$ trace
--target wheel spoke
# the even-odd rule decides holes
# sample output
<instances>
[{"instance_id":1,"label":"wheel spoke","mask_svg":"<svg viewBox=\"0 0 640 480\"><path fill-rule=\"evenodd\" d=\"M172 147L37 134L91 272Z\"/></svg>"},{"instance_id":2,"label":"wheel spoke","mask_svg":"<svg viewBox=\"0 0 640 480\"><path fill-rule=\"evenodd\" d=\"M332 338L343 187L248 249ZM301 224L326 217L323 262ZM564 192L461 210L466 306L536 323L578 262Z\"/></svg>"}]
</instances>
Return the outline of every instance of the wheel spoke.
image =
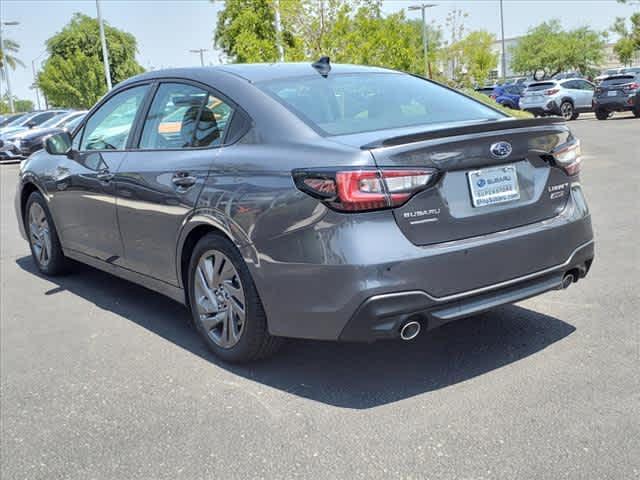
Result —
<instances>
[{"instance_id":1,"label":"wheel spoke","mask_svg":"<svg viewBox=\"0 0 640 480\"><path fill-rule=\"evenodd\" d=\"M212 291L207 281L205 269L201 263L197 268L196 286L200 289L201 293L205 296L212 306L212 307L216 312L218 307L215 295Z\"/></svg>"},{"instance_id":2,"label":"wheel spoke","mask_svg":"<svg viewBox=\"0 0 640 480\"><path fill-rule=\"evenodd\" d=\"M225 281L223 284L224 288L226 289L230 296L238 300L243 303L244 303L244 294L241 286L237 287L234 285L232 281Z\"/></svg>"},{"instance_id":3,"label":"wheel spoke","mask_svg":"<svg viewBox=\"0 0 640 480\"><path fill-rule=\"evenodd\" d=\"M221 253L216 253L213 257L212 266L211 283L212 289L218 286L220 282L220 270L224 267L224 263L226 259Z\"/></svg>"},{"instance_id":4,"label":"wheel spoke","mask_svg":"<svg viewBox=\"0 0 640 480\"><path fill-rule=\"evenodd\" d=\"M227 259L225 257L225 261L224 264L220 273L220 278L221 282L225 282L230 280L234 278L236 275L236 271L234 267L231 262Z\"/></svg>"},{"instance_id":5,"label":"wheel spoke","mask_svg":"<svg viewBox=\"0 0 640 480\"><path fill-rule=\"evenodd\" d=\"M219 312L211 316L201 315L201 322L206 330L209 332L217 327L220 323L224 321L224 317L226 316L226 312L222 311L224 312Z\"/></svg>"}]
</instances>

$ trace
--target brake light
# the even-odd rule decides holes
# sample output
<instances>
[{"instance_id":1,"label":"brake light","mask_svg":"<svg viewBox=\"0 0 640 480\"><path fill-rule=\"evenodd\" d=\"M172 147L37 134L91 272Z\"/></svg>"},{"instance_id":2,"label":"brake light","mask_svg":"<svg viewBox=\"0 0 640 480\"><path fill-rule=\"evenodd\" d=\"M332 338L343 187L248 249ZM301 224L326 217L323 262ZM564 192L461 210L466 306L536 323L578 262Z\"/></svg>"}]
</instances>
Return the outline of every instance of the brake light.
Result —
<instances>
[{"instance_id":1,"label":"brake light","mask_svg":"<svg viewBox=\"0 0 640 480\"><path fill-rule=\"evenodd\" d=\"M630 91L640 89L640 83L634 82L633 83L626 85L623 88Z\"/></svg>"},{"instance_id":2,"label":"brake light","mask_svg":"<svg viewBox=\"0 0 640 480\"><path fill-rule=\"evenodd\" d=\"M559 89L557 88L552 88L554 89L549 89L544 92L544 95L550 96L555 94L559 92Z\"/></svg>"},{"instance_id":3,"label":"brake light","mask_svg":"<svg viewBox=\"0 0 640 480\"><path fill-rule=\"evenodd\" d=\"M580 141L576 139L576 140L560 148L552 153L554 159L557 165L564 169L568 175L575 175L581 170L581 150Z\"/></svg>"},{"instance_id":4,"label":"brake light","mask_svg":"<svg viewBox=\"0 0 640 480\"><path fill-rule=\"evenodd\" d=\"M304 192L322 201L335 210L350 212L356 212L376 210L396 207L405 203L416 193L432 185L437 178L437 171L433 169L384 169L330 170L294 170L293 175L296 186Z\"/></svg>"}]
</instances>

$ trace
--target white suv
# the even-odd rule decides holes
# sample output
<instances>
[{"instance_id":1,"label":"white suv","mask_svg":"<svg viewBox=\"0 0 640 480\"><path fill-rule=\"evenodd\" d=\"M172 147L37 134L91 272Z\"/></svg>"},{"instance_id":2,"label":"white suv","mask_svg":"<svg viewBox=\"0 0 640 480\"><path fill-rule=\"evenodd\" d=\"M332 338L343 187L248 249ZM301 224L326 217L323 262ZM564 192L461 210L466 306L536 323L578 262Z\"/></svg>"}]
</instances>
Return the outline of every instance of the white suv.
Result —
<instances>
[{"instance_id":1,"label":"white suv","mask_svg":"<svg viewBox=\"0 0 640 480\"><path fill-rule=\"evenodd\" d=\"M560 115L567 120L574 120L583 112L591 111L595 85L588 81L580 78L572 78L560 80L548 80L530 83L520 99L519 104L521 109L532 113L536 116Z\"/></svg>"}]
</instances>

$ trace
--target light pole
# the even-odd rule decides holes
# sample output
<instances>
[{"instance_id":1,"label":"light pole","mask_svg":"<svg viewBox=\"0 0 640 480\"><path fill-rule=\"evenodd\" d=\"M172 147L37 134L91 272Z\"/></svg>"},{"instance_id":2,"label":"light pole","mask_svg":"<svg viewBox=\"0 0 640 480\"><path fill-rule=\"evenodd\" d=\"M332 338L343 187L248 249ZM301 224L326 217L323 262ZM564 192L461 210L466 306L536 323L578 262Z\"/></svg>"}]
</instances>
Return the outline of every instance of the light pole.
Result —
<instances>
[{"instance_id":1,"label":"light pole","mask_svg":"<svg viewBox=\"0 0 640 480\"><path fill-rule=\"evenodd\" d=\"M15 26L20 24L16 21L4 21L0 23L0 50L3 54L2 56L3 60L3 65L7 86L7 91L9 102L9 106L11 113L15 113L15 110L10 81L9 74L9 70L4 54L3 49L2 26Z\"/></svg>"},{"instance_id":2,"label":"light pole","mask_svg":"<svg viewBox=\"0 0 640 480\"><path fill-rule=\"evenodd\" d=\"M423 3L419 5L408 6L408 10L421 10L422 18L422 36L424 57L425 67L425 75L429 78L431 77L430 64L428 58L428 43L427 34L426 11L428 9L437 6L436 4L429 4Z\"/></svg>"},{"instance_id":3,"label":"light pole","mask_svg":"<svg viewBox=\"0 0 640 480\"><path fill-rule=\"evenodd\" d=\"M33 87L35 91L37 106L39 111L41 108L40 97L37 76L36 61L48 52L45 50L32 60L31 65L32 63L33 83Z\"/></svg>"},{"instance_id":4,"label":"light pole","mask_svg":"<svg viewBox=\"0 0 640 480\"><path fill-rule=\"evenodd\" d=\"M199 53L201 66L204 66L204 60L203 53L207 51L208 51L208 49L202 48L200 49L190 49L189 52L194 53Z\"/></svg>"},{"instance_id":5,"label":"light pole","mask_svg":"<svg viewBox=\"0 0 640 480\"><path fill-rule=\"evenodd\" d=\"M104 31L104 27L100 7L100 0L96 0L96 4L99 27L102 48L104 69L106 82L108 91L111 90L112 86L110 73L109 60L108 50Z\"/></svg>"},{"instance_id":6,"label":"light pole","mask_svg":"<svg viewBox=\"0 0 640 480\"><path fill-rule=\"evenodd\" d=\"M281 24L280 9L279 0L274 0L274 14L276 37L276 45L278 53L279 61L284 63L284 51L282 43L282 29Z\"/></svg>"},{"instance_id":7,"label":"light pole","mask_svg":"<svg viewBox=\"0 0 640 480\"><path fill-rule=\"evenodd\" d=\"M501 56L501 60L502 80L504 84L506 77L506 51L505 46L504 29L503 6L503 0L500 0L500 12L501 34L501 49L502 51Z\"/></svg>"}]
</instances>

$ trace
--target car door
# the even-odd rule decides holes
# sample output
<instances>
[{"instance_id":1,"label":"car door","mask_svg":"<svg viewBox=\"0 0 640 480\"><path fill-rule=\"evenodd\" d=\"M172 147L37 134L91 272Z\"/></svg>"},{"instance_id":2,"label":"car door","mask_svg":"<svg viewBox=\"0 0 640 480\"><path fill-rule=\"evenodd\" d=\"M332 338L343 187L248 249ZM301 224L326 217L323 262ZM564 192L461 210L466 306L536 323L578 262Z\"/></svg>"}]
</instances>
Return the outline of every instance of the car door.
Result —
<instances>
[{"instance_id":1,"label":"car door","mask_svg":"<svg viewBox=\"0 0 640 480\"><path fill-rule=\"evenodd\" d=\"M233 108L228 100L200 85L185 82L171 81L158 84L152 101L139 132L138 149L127 155L118 171L116 179L117 211L125 255L123 261L124 267L178 286L176 262L176 245L181 226L194 208L225 134L227 124L233 112Z\"/></svg>"},{"instance_id":2,"label":"car door","mask_svg":"<svg viewBox=\"0 0 640 480\"><path fill-rule=\"evenodd\" d=\"M588 109L592 109L592 102L595 89L595 86L591 83L585 80L579 80L578 83L579 83L582 100L581 103L581 108Z\"/></svg>"},{"instance_id":3,"label":"car door","mask_svg":"<svg viewBox=\"0 0 640 480\"><path fill-rule=\"evenodd\" d=\"M58 162L51 176L52 207L58 231L64 247L104 260L112 260L124 254L116 217L114 174L127 153L126 149L136 116L149 90L149 85L138 85L110 96L92 113L83 126L74 136L72 152Z\"/></svg>"}]
</instances>

